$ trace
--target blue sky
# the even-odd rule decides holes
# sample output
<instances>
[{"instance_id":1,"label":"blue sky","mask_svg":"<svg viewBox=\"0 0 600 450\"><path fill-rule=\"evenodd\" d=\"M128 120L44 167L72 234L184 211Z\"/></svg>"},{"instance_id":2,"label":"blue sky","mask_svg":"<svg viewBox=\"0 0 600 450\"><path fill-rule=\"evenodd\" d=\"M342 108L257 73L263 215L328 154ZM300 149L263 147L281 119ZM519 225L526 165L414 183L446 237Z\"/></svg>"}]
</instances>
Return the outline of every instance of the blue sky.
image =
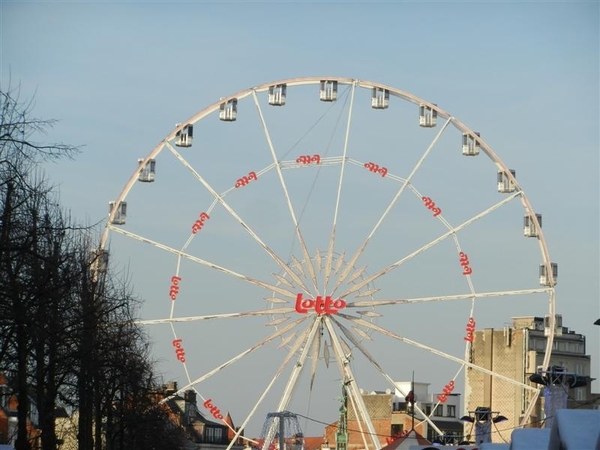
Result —
<instances>
[{"instance_id":1,"label":"blue sky","mask_svg":"<svg viewBox=\"0 0 600 450\"><path fill-rule=\"evenodd\" d=\"M600 317L599 258L599 11L598 2L372 2L366 3L258 2L1 2L1 87L20 85L22 97L34 97L35 116L59 121L44 139L83 146L76 159L47 166L48 175L60 188L61 201L78 220L90 224L105 221L108 201L116 198L135 168L137 158L145 156L180 122L222 98L250 87L286 78L308 76L348 77L386 84L436 104L478 132L507 165L517 170L517 179L535 209L543 214L543 229L552 260L559 264L556 307L567 327L587 336L587 353L592 355L592 377L600 378L600 328L591 324ZM131 197L130 215L145 214L139 221L156 224L154 239L180 247L179 220L186 221L196 202L208 206L209 196L190 197L187 183L169 163L158 161L157 180L150 194ZM149 265L150 255L131 247L131 242L114 241L114 253L144 299L165 288L153 280L168 278L174 269L173 257L159 254ZM222 167L241 173L251 167L245 158L255 153L242 151L249 142L235 134L216 135L219 122L204 120L206 139L196 132L195 143L209 150L215 173ZM462 333L464 312L442 311L443 306L427 306L409 316L397 316L396 324L408 321L419 326L405 330L441 349L448 323ZM486 190L481 173L440 158L435 170L424 171L418 190L436 192L444 180L467 179L463 189L474 194ZM229 268L249 271L265 257L227 235L205 253ZM190 314L234 311L236 306L219 307L231 296L253 296L256 288L230 287L226 278L206 294L213 299L202 307L191 298L182 307ZM275 216L283 206L269 191L261 191L255 203L235 203L267 237L282 230L261 219ZM382 159L393 157L382 148L396 145L383 135L395 132L394 123L365 120L365 127L376 126L356 140L363 149L372 146ZM235 353L227 347L238 332L254 343L265 334L263 322L241 327L233 326L203 362ZM396 242L427 242L427 231L398 225L399 232L391 227L375 246L385 260L387 247ZM489 283L500 290L513 288L508 280L516 273L511 254L501 254L480 286ZM518 308L499 299L482 305L482 325L499 329ZM489 220L464 238L474 248L494 238L504 244L503 218ZM233 390L226 375L203 389L233 410L244 384ZM243 374L248 385L265 385L272 376L271 362L282 358L276 347L255 363L266 369ZM421 286L432 282L427 270L444 257L436 254L399 280ZM283 143L301 131L311 113L307 107L275 133ZM166 377L186 381L167 344L156 352ZM322 214L328 208L302 190L296 207L307 206L307 214ZM457 212L473 201L456 190L448 190L446 203ZM438 389L454 374L427 373L417 377ZM298 411L321 420L334 420L337 409L316 408ZM359 188L345 206L357 211L372 200ZM188 324L175 328L199 349L203 338ZM148 302L143 312L147 318L168 317L168 308ZM520 240L506 250L535 255L535 247ZM384 360L398 350L375 340L374 350ZM411 371L404 365L389 370L395 379L408 379ZM462 290L442 283L432 295L449 295ZM156 341L169 343L170 329L150 332ZM382 389L387 386L367 377L365 390ZM207 366L189 364L192 379L200 375ZM363 217L368 224L380 217L365 206ZM293 241L293 226L280 235L286 245ZM429 363L426 355L408 353L406 357ZM348 253L362 242L358 237L349 244ZM223 217L223 231L236 226ZM523 213L514 208L507 210L519 220ZM378 267L375 250L371 256L370 267ZM253 423L254 435L260 430L260 423ZM240 121L240 127L259 126ZM495 174L490 172L492 190Z\"/></svg>"}]
</instances>

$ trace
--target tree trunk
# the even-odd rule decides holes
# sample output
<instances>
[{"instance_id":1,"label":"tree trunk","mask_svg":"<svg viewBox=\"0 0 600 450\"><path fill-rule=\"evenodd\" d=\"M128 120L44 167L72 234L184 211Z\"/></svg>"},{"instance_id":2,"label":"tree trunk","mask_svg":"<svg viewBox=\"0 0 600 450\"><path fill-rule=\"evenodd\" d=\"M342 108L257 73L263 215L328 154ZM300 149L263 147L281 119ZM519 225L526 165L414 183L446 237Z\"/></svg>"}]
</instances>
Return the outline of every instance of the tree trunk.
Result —
<instances>
[{"instance_id":1,"label":"tree trunk","mask_svg":"<svg viewBox=\"0 0 600 450\"><path fill-rule=\"evenodd\" d=\"M55 352L56 344L56 340L46 337L43 339L38 335L39 342L36 351L36 379L37 389L36 396L39 418L39 426L41 433L41 438L42 450L56 450L57 440L55 429L56 391L57 393L55 370L56 357ZM47 359L47 364L44 365L46 348L48 350ZM40 329L39 334L48 334Z\"/></svg>"},{"instance_id":2,"label":"tree trunk","mask_svg":"<svg viewBox=\"0 0 600 450\"><path fill-rule=\"evenodd\" d=\"M93 420L92 407L93 409L91 382L91 374L92 354L91 350L92 346L91 337L87 316L89 316L88 307L85 306L86 300L84 300L83 315L83 329L81 334L80 363L80 371L78 375L79 418L78 423L79 430L78 439L80 450L89 450L93 448L93 433L92 435Z\"/></svg>"},{"instance_id":3,"label":"tree trunk","mask_svg":"<svg viewBox=\"0 0 600 450\"><path fill-rule=\"evenodd\" d=\"M102 398L100 390L100 385L99 374L96 370L96 375L94 384L95 388L94 390L95 394L94 399L94 422L95 450L103 450L102 428L103 422L103 417L101 404Z\"/></svg>"},{"instance_id":4,"label":"tree trunk","mask_svg":"<svg viewBox=\"0 0 600 450\"><path fill-rule=\"evenodd\" d=\"M26 328L23 322L19 321L17 324L17 333L16 337L17 341L17 397L18 401L17 416L18 423L17 432L17 437L15 445L15 450L30 450L31 447L28 438L27 427L29 408L28 386L27 377L27 337Z\"/></svg>"}]
</instances>

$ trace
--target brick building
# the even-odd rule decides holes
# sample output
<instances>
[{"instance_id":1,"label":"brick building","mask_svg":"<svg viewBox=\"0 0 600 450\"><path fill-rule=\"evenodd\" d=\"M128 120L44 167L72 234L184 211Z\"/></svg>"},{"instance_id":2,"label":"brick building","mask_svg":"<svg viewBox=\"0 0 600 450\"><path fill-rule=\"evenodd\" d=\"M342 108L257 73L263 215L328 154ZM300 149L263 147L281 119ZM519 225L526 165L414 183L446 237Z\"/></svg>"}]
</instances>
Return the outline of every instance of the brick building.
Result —
<instances>
[{"instance_id":1,"label":"brick building","mask_svg":"<svg viewBox=\"0 0 600 450\"><path fill-rule=\"evenodd\" d=\"M529 376L541 369L545 352L547 336L550 332L544 317L514 317L511 325L498 330L492 328L476 331L471 351L471 361L475 364L537 389L539 386L529 380ZM472 411L479 407L488 407L509 419L500 425L493 435L493 442L509 441L512 430L519 426L522 416L528 408L530 400L535 392L473 369L466 369L465 406L468 411ZM592 396L591 392L590 373L591 367L590 356L586 354L586 342L584 336L562 326L562 318L557 316L556 334L554 338L550 366L556 365L564 367L566 371L588 379L587 386L574 389L569 394L572 399L569 406L586 407ZM543 426L543 396L539 396L529 421L529 426L538 427Z\"/></svg>"},{"instance_id":2,"label":"brick building","mask_svg":"<svg viewBox=\"0 0 600 450\"><path fill-rule=\"evenodd\" d=\"M390 390L382 391L363 392L362 397L367 410L369 414L376 434L382 447L392 443L394 439L405 435L413 428L413 411L410 404L406 402L404 393L413 390L415 395L415 410L414 431L432 441L440 436L438 429L446 436L462 436L462 424L458 421L460 406L460 394L456 393L449 395L446 402L433 409L437 402L435 398L436 394L428 392L429 383L412 382L398 382L400 388L394 392ZM365 427L359 423L353 408L348 407L347 425L348 435L348 450L356 450L373 447L371 440L364 438ZM324 435L329 448L335 447L337 429L338 425L337 420L326 427ZM425 421L426 414L434 425Z\"/></svg>"}]
</instances>

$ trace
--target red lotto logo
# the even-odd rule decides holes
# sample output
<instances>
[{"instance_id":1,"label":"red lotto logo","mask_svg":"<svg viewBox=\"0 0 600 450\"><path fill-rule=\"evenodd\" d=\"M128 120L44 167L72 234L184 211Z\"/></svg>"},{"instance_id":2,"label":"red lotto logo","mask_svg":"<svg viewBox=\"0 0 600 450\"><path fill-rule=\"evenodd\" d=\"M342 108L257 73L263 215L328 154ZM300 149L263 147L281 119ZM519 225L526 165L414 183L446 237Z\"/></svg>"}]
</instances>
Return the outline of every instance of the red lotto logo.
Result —
<instances>
[{"instance_id":1,"label":"red lotto logo","mask_svg":"<svg viewBox=\"0 0 600 450\"><path fill-rule=\"evenodd\" d=\"M334 314L346 307L346 302L341 299L333 300L330 296L326 296L324 300L322 296L317 296L316 299L303 299L302 293L297 293L295 308L298 313L304 314L313 309L318 314Z\"/></svg>"}]
</instances>

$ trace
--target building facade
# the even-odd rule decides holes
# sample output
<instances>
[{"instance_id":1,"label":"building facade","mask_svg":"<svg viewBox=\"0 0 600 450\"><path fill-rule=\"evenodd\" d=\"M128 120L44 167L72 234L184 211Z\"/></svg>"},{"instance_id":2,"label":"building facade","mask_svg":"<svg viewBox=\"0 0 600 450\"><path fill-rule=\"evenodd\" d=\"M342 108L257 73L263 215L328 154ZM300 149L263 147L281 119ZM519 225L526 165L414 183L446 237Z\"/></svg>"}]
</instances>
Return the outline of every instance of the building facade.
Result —
<instances>
[{"instance_id":1,"label":"building facade","mask_svg":"<svg viewBox=\"0 0 600 450\"><path fill-rule=\"evenodd\" d=\"M438 394L428 392L429 383L415 382L397 382L398 388L394 391L389 389L385 391L362 391L362 397L372 422L376 434L382 447L390 443L395 439L406 434L413 428L413 412L414 414L414 430L431 441L440 438L440 432L451 442L458 441L463 429L462 425L459 421L460 413L460 394L454 393L448 396L446 402L442 404L438 402L436 398ZM357 450L373 447L370 439L364 439L364 426L358 420L353 408L349 406L347 416L348 450ZM326 427L324 435L328 448L335 448L336 434L338 423L334 422ZM414 394L414 410L404 396L412 390ZM427 415L430 422L424 420Z\"/></svg>"},{"instance_id":2,"label":"building facade","mask_svg":"<svg viewBox=\"0 0 600 450\"><path fill-rule=\"evenodd\" d=\"M158 401L168 398L165 404L169 408L171 421L176 426L182 429L187 440L185 449L223 450L231 443L236 433L232 419L229 413L223 415L219 412L213 414L216 420L208 420L198 407L196 391L190 389L183 392L183 396L177 394L177 383L172 381L168 383L164 392L157 397ZM243 438L238 438L237 442L231 447L235 450L241 450L244 446ZM209 400L203 405L206 410Z\"/></svg>"},{"instance_id":3,"label":"building facade","mask_svg":"<svg viewBox=\"0 0 600 450\"><path fill-rule=\"evenodd\" d=\"M546 325L544 317L514 317L511 325L500 329L486 329L475 332L471 350L471 362L477 365L537 389L542 387L530 381L529 376L549 369L542 367L549 330ZM479 407L486 407L508 419L495 427L492 434L492 442L508 442L513 429L518 427L533 395L534 391L507 382L469 367L466 371L465 392L465 407L467 411L474 411ZM557 315L557 324L549 366L562 366L564 370L587 380L587 385L573 389L569 393L569 407L585 407L591 397L591 388L590 377L591 363L590 356L586 354L586 342L584 336L562 326L562 318ZM544 423L544 404L543 395L539 395L528 424L532 427L542 427ZM467 435L469 430L464 430Z\"/></svg>"},{"instance_id":4,"label":"building facade","mask_svg":"<svg viewBox=\"0 0 600 450\"><path fill-rule=\"evenodd\" d=\"M17 414L18 402L17 397L9 386L9 380L4 374L0 373L0 446L7 445L14 446L16 442L18 423ZM30 399L30 408L27 419L26 430L28 442L32 450L41 448L41 437L39 429L37 429L38 419L36 406L32 399Z\"/></svg>"}]
</instances>

